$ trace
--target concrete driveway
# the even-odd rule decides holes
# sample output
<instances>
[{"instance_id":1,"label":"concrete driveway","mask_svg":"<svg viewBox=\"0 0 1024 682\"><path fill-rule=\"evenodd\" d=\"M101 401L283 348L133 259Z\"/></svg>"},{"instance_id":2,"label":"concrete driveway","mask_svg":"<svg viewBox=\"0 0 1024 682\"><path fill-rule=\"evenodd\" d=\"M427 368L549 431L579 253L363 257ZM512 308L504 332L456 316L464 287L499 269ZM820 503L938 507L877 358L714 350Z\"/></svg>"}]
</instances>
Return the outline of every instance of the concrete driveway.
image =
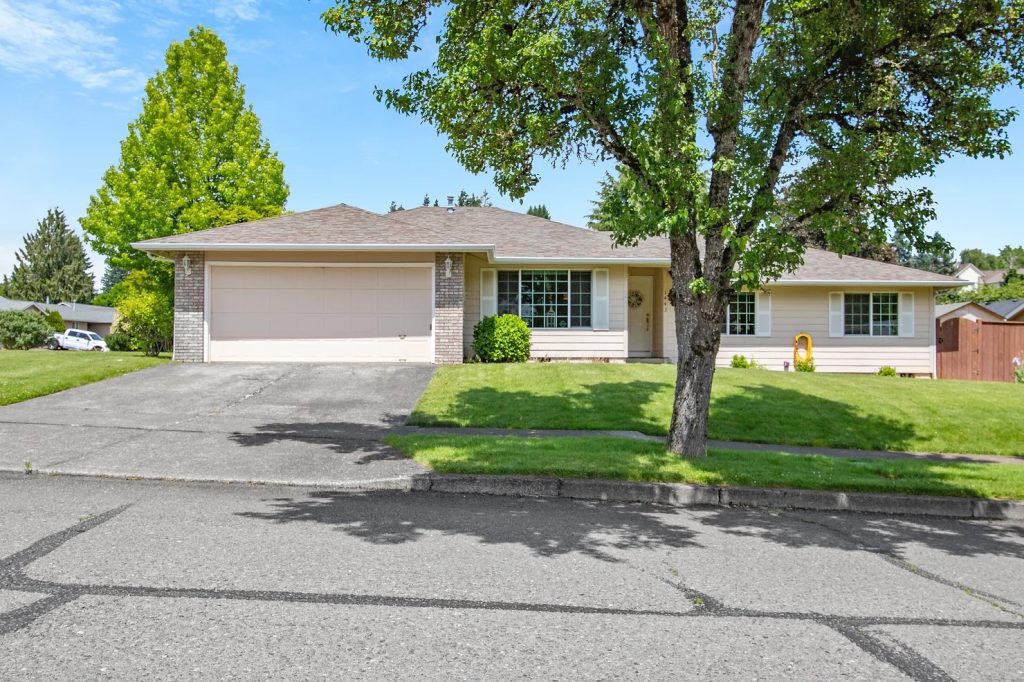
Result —
<instances>
[{"instance_id":1,"label":"concrete driveway","mask_svg":"<svg viewBox=\"0 0 1024 682\"><path fill-rule=\"evenodd\" d=\"M369 483L420 473L422 468L380 442L389 427L403 424L434 373L430 365L378 364L293 365L289 364L180 364L174 363L0 408L0 469L21 469L27 461L38 471L208 480L261 481L317 484L327 482Z\"/></svg>"}]
</instances>

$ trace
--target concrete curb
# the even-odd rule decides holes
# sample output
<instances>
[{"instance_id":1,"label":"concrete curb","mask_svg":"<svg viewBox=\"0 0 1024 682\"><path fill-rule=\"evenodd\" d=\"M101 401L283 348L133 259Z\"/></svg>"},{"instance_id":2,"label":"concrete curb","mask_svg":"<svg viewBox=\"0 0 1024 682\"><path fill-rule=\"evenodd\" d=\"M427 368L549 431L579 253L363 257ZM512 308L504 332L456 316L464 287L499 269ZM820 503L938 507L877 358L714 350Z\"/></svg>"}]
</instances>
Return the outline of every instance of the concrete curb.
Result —
<instances>
[{"instance_id":1,"label":"concrete curb","mask_svg":"<svg viewBox=\"0 0 1024 682\"><path fill-rule=\"evenodd\" d=\"M418 478L410 490L418 492L436 492L547 498L557 497L579 500L656 504L674 507L705 506L778 508L823 511L844 511L898 515L933 516L964 519L997 519L1024 520L1024 502L999 500L896 494L859 493L773 488L728 487L589 479L562 479L538 477L429 474Z\"/></svg>"},{"instance_id":2,"label":"concrete curb","mask_svg":"<svg viewBox=\"0 0 1024 682\"><path fill-rule=\"evenodd\" d=\"M352 492L400 492L462 494L541 498L560 498L584 501L651 504L679 508L699 506L738 507L876 513L891 515L929 516L961 519L1024 520L1024 501L913 495L845 492L774 488L736 487L594 479L564 479L548 477L424 473L405 477L348 481L335 481L288 479L260 479L137 475L38 469L32 475L69 476L126 480L148 480L193 483L293 486ZM25 475L21 470L0 467L0 473Z\"/></svg>"}]
</instances>

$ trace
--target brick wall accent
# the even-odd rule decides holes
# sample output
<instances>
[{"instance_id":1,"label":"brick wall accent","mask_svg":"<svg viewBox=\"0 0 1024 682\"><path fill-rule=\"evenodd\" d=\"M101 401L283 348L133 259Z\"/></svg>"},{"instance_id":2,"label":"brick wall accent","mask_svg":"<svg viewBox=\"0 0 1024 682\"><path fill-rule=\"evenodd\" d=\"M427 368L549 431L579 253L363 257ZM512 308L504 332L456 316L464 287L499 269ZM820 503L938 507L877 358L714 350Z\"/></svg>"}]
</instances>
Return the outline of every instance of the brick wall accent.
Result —
<instances>
[{"instance_id":1,"label":"brick wall accent","mask_svg":"<svg viewBox=\"0 0 1024 682\"><path fill-rule=\"evenodd\" d=\"M174 298L173 360L183 362L204 362L204 335L205 255L202 251L175 254ZM188 255L190 274L186 274L183 259Z\"/></svg>"},{"instance_id":2,"label":"brick wall accent","mask_svg":"<svg viewBox=\"0 0 1024 682\"><path fill-rule=\"evenodd\" d=\"M435 362L439 364L454 364L463 362L463 326L465 295L465 278L464 257L463 253L448 253L440 252L435 255ZM445 261L448 256L452 260L451 276L446 278Z\"/></svg>"}]
</instances>

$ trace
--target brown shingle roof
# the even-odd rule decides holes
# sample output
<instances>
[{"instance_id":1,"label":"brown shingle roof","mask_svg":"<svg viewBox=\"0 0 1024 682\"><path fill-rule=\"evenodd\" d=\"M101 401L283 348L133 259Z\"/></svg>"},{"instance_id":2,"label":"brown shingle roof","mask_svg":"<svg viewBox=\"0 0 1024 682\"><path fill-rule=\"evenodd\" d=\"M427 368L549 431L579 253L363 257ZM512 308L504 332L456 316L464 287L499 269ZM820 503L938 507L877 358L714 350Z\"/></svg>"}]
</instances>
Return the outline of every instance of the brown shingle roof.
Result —
<instances>
[{"instance_id":1,"label":"brown shingle roof","mask_svg":"<svg viewBox=\"0 0 1024 682\"><path fill-rule=\"evenodd\" d=\"M591 262L612 261L656 264L669 262L669 246L667 238L655 237L631 247L615 247L609 234L493 207L457 207L452 213L443 207L423 207L382 215L341 204L330 207L190 233L180 234L136 243L135 247L148 251L211 250L296 250L317 248L343 250L398 249L488 251L496 262L523 262L550 260ZM955 286L963 282L953 277L808 248L802 266L779 282L911 282Z\"/></svg>"}]
</instances>

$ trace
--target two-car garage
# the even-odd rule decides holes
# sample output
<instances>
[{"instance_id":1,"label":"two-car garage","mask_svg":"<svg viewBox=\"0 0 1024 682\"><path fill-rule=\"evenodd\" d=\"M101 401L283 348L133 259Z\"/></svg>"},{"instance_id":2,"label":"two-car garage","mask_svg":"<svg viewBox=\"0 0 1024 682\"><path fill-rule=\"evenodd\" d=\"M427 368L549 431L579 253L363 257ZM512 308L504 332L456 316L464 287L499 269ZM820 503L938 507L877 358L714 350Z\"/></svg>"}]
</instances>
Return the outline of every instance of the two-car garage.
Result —
<instances>
[{"instance_id":1,"label":"two-car garage","mask_svg":"<svg viewBox=\"0 0 1024 682\"><path fill-rule=\"evenodd\" d=\"M205 318L207 361L314 362L433 362L433 263L369 264L280 264L211 263L207 266Z\"/></svg>"}]
</instances>

